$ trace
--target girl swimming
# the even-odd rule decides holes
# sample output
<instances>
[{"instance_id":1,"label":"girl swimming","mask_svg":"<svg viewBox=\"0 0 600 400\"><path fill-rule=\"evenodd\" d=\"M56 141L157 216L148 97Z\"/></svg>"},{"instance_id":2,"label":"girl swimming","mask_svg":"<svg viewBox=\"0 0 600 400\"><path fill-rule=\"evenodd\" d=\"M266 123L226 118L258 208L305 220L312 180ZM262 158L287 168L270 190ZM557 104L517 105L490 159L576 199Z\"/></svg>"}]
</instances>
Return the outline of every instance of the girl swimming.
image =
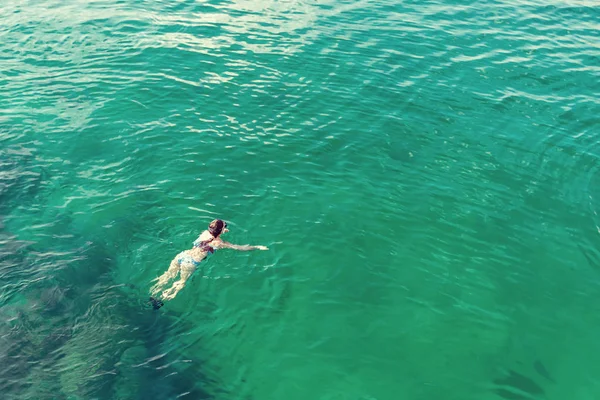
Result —
<instances>
[{"instance_id":1,"label":"girl swimming","mask_svg":"<svg viewBox=\"0 0 600 400\"><path fill-rule=\"evenodd\" d=\"M157 283L152 287L150 301L155 310L159 308L164 304L161 300L172 300L184 286L186 281L190 277L202 260L204 260L209 254L213 254L217 249L228 248L241 251L260 250L268 250L267 246L237 245L222 240L221 235L229 231L227 227L227 223L217 218L210 223L207 230L203 231L195 241L191 249L180 252L171 262L167 271L157 279ZM164 286L168 284L170 280L174 279L179 272L179 280L175 281L171 287L163 291ZM162 290L162 294L158 295Z\"/></svg>"}]
</instances>

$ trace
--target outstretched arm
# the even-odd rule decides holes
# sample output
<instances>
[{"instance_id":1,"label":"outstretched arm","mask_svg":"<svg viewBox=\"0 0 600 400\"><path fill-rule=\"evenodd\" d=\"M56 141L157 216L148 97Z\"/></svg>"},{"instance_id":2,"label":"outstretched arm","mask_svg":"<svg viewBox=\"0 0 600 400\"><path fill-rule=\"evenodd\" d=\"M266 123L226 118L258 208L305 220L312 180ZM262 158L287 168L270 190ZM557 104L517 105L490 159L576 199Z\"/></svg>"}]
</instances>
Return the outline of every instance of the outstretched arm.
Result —
<instances>
[{"instance_id":1,"label":"outstretched arm","mask_svg":"<svg viewBox=\"0 0 600 400\"><path fill-rule=\"evenodd\" d=\"M267 250L269 249L265 246L259 245L254 246L250 245L238 245L227 242L221 240L218 244L219 249L220 248L230 248L236 250L242 251L261 250Z\"/></svg>"}]
</instances>

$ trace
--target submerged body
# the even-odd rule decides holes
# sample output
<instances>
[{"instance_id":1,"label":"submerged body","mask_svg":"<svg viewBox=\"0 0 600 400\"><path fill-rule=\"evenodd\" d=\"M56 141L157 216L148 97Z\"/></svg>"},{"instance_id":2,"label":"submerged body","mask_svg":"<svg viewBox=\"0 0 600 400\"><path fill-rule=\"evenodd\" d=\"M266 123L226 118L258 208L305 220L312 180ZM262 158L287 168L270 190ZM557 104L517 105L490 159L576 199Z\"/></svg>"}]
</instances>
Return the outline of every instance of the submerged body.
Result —
<instances>
[{"instance_id":1,"label":"submerged body","mask_svg":"<svg viewBox=\"0 0 600 400\"><path fill-rule=\"evenodd\" d=\"M195 240L192 248L181 252L172 260L167 271L157 279L157 283L152 288L150 301L155 309L160 308L163 304L161 300L170 300L174 298L180 290L184 287L186 282L196 269L201 262L218 249L227 248L243 251L256 250L269 250L264 246L236 245L224 241L220 238L221 234L228 232L227 224L221 220L214 220L204 232ZM174 282L171 287L165 289L165 286L172 280L176 278L179 273L179 279Z\"/></svg>"}]
</instances>

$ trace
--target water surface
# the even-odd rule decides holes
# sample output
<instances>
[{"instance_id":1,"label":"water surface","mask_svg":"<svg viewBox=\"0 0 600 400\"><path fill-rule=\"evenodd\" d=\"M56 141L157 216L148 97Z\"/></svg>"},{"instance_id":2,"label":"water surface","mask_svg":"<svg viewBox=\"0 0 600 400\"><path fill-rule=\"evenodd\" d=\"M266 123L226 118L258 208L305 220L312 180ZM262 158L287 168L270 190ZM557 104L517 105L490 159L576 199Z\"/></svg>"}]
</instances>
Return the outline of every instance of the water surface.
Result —
<instances>
[{"instance_id":1,"label":"water surface","mask_svg":"<svg viewBox=\"0 0 600 400\"><path fill-rule=\"evenodd\" d=\"M598 169L600 110L600 8L584 1L406 2L382 1L23 1L7 0L0 7L0 307L0 389L7 399L295 399L410 400L594 399L599 396L600 260ZM229 221L231 242L269 245L269 252L220 251L204 265L181 293L156 313L145 304L150 286L178 252L186 248L214 217Z\"/></svg>"}]
</instances>

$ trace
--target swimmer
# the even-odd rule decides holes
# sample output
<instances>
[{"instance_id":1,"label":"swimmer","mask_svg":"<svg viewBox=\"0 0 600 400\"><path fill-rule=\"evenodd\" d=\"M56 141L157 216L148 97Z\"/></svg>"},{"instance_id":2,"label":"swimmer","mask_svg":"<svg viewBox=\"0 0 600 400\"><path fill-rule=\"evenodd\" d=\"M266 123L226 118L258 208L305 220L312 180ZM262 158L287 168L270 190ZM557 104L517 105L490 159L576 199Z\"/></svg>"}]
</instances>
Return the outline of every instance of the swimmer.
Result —
<instances>
[{"instance_id":1,"label":"swimmer","mask_svg":"<svg viewBox=\"0 0 600 400\"><path fill-rule=\"evenodd\" d=\"M219 219L211 221L207 230L203 231L193 243L193 247L180 253L172 260L168 269L163 275L156 279L159 281L152 287L150 301L154 309L162 308L163 302L160 300L172 300L184 286L187 280L197 268L201 261L218 249L227 248L241 251L260 250L268 250L267 246L237 245L221 240L221 234L228 232L227 223ZM159 294L170 281L176 277L179 272L179 280L175 281L172 286L161 293L159 298Z\"/></svg>"}]
</instances>

